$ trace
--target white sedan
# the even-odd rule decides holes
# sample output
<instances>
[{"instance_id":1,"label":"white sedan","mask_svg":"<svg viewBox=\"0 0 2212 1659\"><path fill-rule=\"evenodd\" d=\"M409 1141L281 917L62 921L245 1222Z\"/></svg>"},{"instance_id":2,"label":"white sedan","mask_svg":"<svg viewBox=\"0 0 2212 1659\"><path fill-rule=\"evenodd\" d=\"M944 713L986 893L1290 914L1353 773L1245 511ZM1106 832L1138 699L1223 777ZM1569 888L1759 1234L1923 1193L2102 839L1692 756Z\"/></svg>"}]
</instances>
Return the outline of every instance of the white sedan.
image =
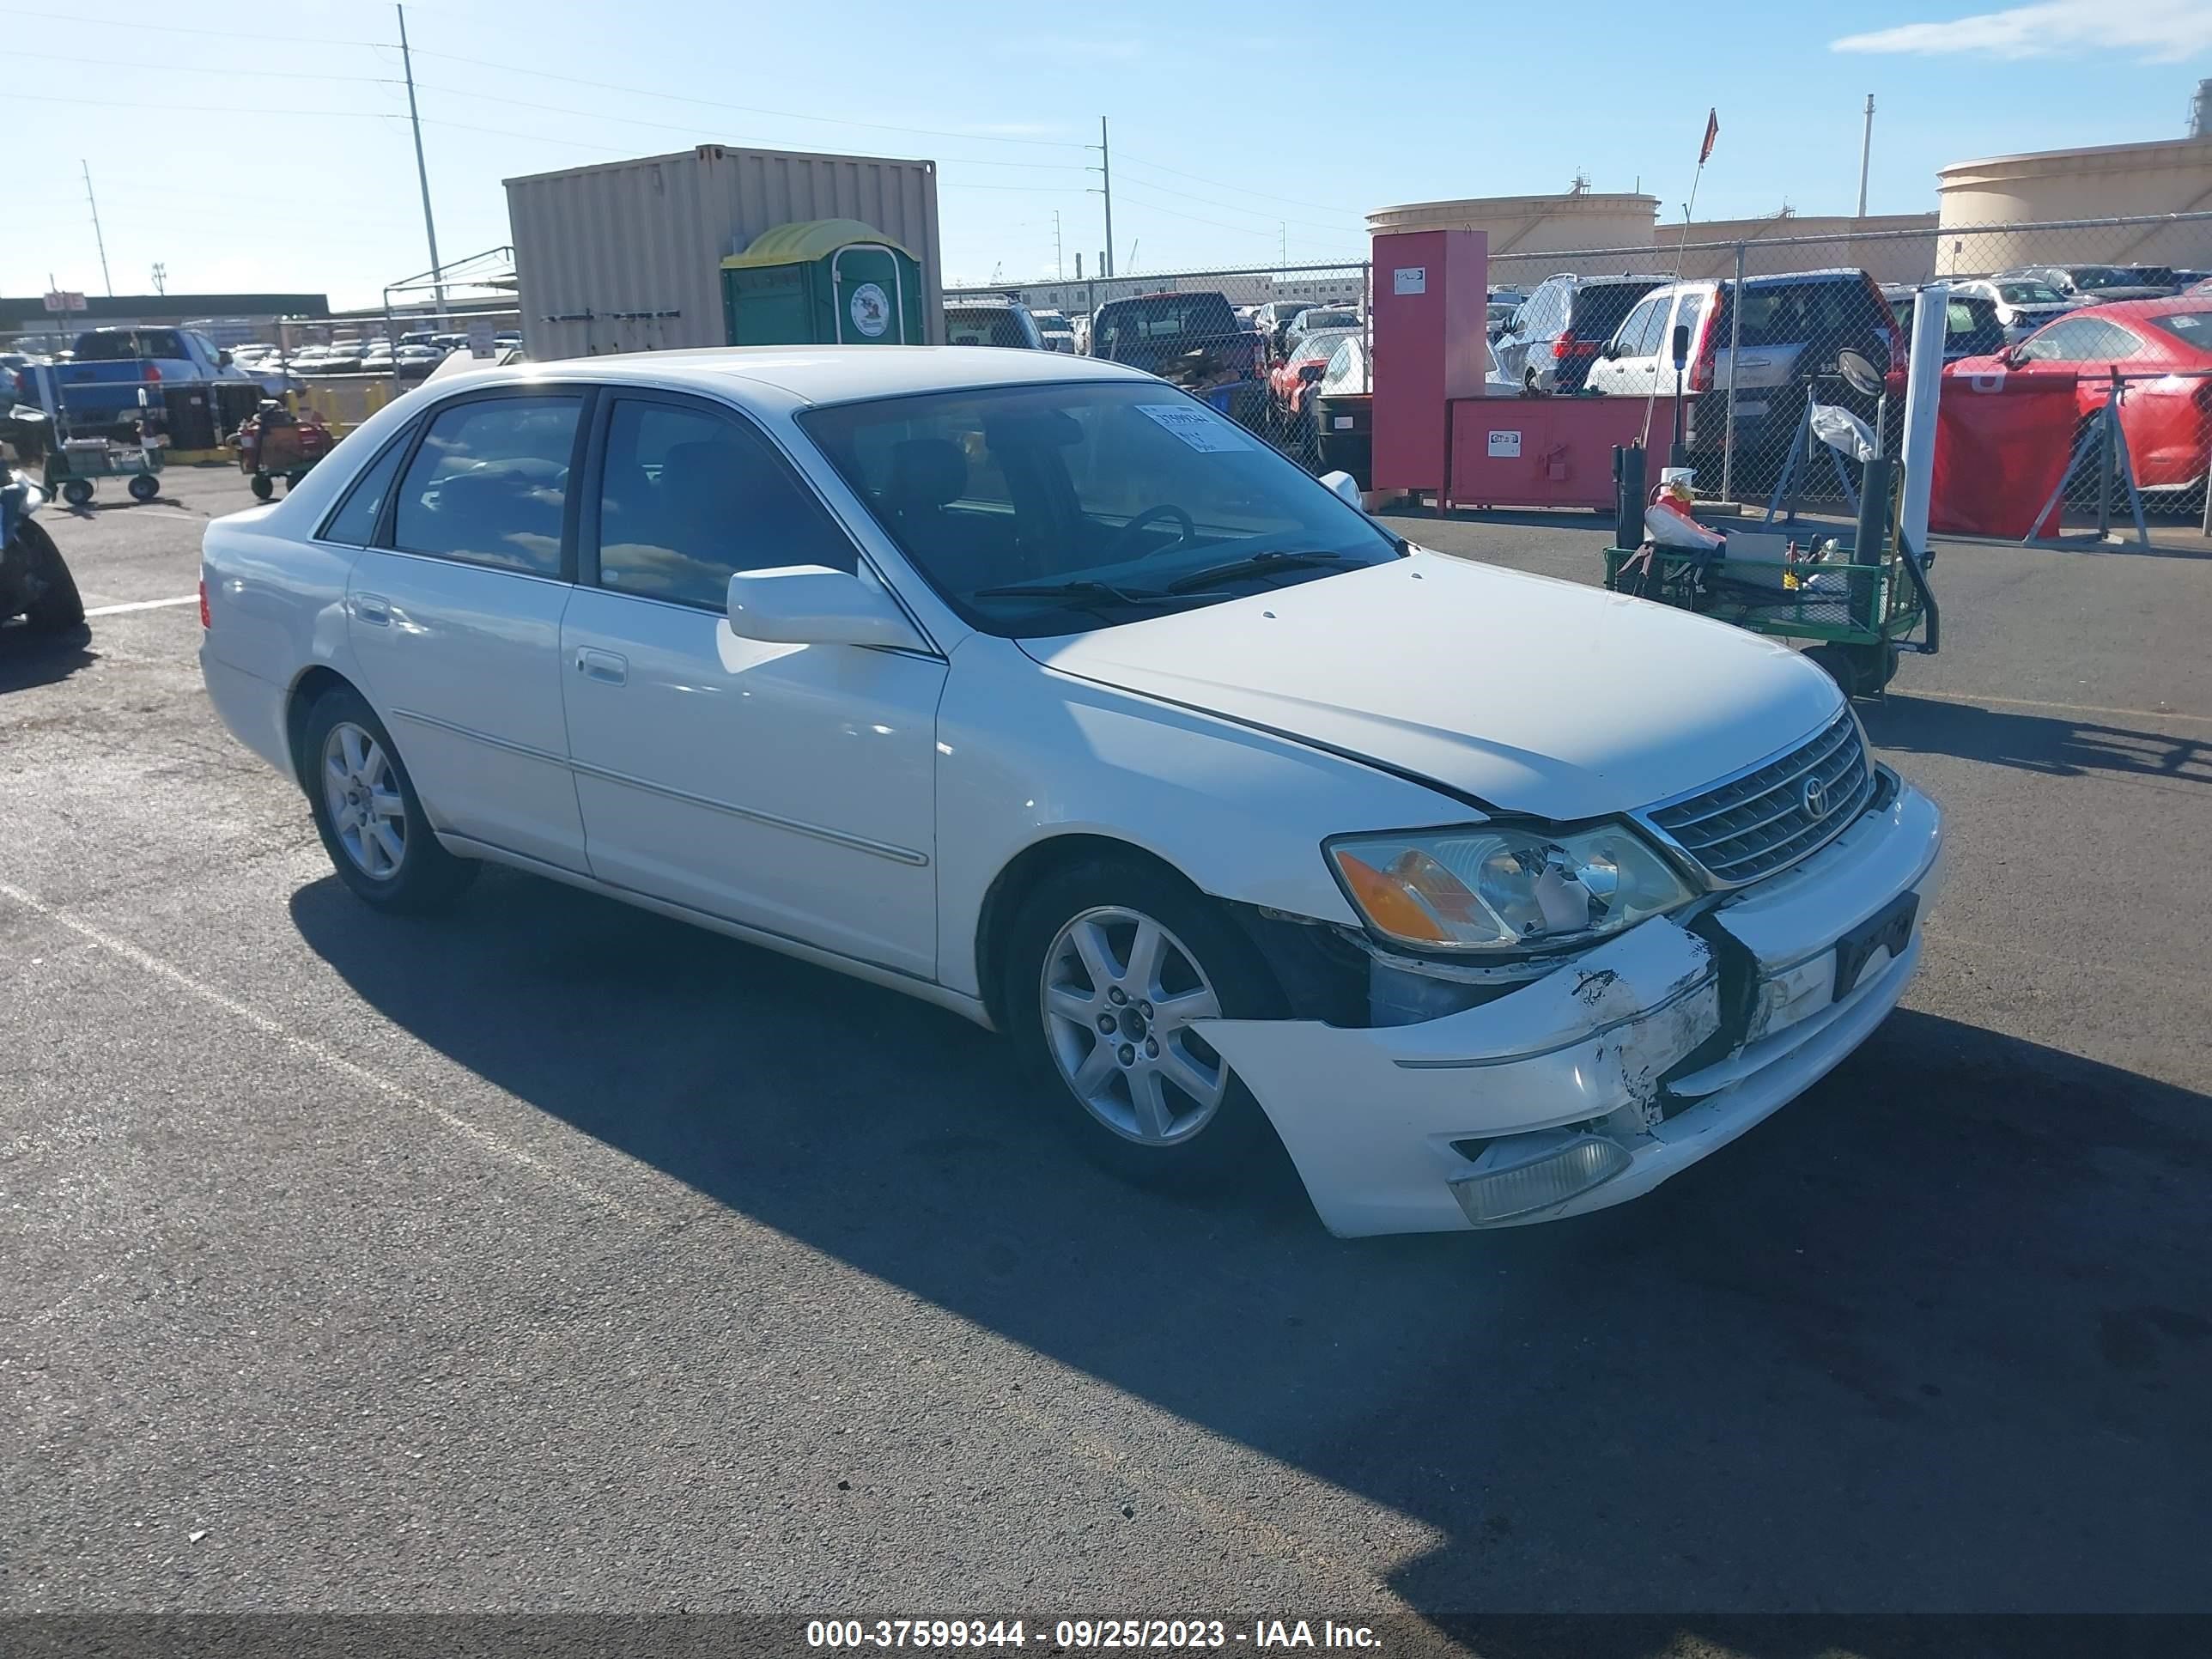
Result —
<instances>
[{"instance_id":1,"label":"white sedan","mask_svg":"<svg viewBox=\"0 0 2212 1659\"><path fill-rule=\"evenodd\" d=\"M204 536L203 671L216 708L239 738L299 781L338 874L368 904L398 911L449 904L484 860L520 867L913 994L1007 1033L1035 1063L1038 1102L1099 1155L1141 1179L1234 1184L1277 1136L1328 1227L1342 1235L1525 1224L1620 1202L1733 1139L1809 1086L1874 1031L1914 972L1942 848L1937 808L1870 757L1850 706L1819 668L1766 641L1660 606L1421 551L1198 402L1142 374L1061 354L845 346L593 358L445 377L377 413L281 501L216 520Z\"/></svg>"}]
</instances>

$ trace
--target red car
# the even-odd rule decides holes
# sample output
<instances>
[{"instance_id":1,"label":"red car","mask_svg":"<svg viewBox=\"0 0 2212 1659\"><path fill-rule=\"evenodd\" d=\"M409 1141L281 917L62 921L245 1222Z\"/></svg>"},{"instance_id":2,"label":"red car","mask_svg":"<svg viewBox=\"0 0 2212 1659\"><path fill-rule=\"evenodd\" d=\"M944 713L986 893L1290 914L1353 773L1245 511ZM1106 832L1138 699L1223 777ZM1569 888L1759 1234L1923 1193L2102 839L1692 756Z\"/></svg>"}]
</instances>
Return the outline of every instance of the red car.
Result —
<instances>
[{"instance_id":1,"label":"red car","mask_svg":"<svg viewBox=\"0 0 2212 1659\"><path fill-rule=\"evenodd\" d=\"M2002 353L1961 359L1944 368L1945 378L1974 377L1986 391L1995 377L2045 383L2052 377L2069 378L2075 385L2075 429L2109 399L2115 371L2123 379L2120 422L2137 483L2144 490L2186 489L2204 480L2212 448L2212 295L2188 295L2117 302L2067 313Z\"/></svg>"},{"instance_id":2,"label":"red car","mask_svg":"<svg viewBox=\"0 0 2212 1659\"><path fill-rule=\"evenodd\" d=\"M1309 393L1344 340L1359 335L1358 328L1320 329L1296 338L1268 374L1269 402L1279 428L1297 441L1307 436Z\"/></svg>"}]
</instances>

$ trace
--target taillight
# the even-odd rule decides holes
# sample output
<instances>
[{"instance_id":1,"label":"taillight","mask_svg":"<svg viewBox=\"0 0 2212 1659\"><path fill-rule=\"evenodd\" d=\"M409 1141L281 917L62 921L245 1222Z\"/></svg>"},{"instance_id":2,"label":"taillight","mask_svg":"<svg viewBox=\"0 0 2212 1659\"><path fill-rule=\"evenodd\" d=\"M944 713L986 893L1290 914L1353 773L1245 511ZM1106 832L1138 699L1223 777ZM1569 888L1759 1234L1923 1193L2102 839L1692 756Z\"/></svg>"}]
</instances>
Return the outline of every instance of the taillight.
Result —
<instances>
[{"instance_id":1,"label":"taillight","mask_svg":"<svg viewBox=\"0 0 2212 1659\"><path fill-rule=\"evenodd\" d=\"M1570 354L1570 337L1564 333L1555 338L1552 352L1556 361L1564 361Z\"/></svg>"},{"instance_id":2,"label":"taillight","mask_svg":"<svg viewBox=\"0 0 2212 1659\"><path fill-rule=\"evenodd\" d=\"M198 611L200 624L204 629L212 626L208 600L206 581L204 575L199 580L198 588Z\"/></svg>"},{"instance_id":3,"label":"taillight","mask_svg":"<svg viewBox=\"0 0 2212 1659\"><path fill-rule=\"evenodd\" d=\"M1701 393L1713 390L1716 377L1717 332L1714 316L1709 315L1702 321L1699 337L1696 344L1687 380L1687 390Z\"/></svg>"},{"instance_id":4,"label":"taillight","mask_svg":"<svg viewBox=\"0 0 2212 1659\"><path fill-rule=\"evenodd\" d=\"M159 382L161 377L158 366L150 362L144 365L144 380L149 382Z\"/></svg>"}]
</instances>

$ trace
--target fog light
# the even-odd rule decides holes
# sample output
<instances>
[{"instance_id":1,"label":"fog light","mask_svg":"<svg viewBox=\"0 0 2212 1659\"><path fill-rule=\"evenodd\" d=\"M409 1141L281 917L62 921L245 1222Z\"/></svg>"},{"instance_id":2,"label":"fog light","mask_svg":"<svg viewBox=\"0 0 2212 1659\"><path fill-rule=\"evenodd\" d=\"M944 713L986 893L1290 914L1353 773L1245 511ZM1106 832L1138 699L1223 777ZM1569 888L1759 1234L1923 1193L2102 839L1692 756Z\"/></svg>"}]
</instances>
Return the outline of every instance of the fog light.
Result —
<instances>
[{"instance_id":1,"label":"fog light","mask_svg":"<svg viewBox=\"0 0 2212 1659\"><path fill-rule=\"evenodd\" d=\"M1614 1141L1598 1136L1586 1134L1562 1139L1548 1135L1518 1137L1493 1144L1484 1157L1501 1156L1511 1162L1449 1183L1469 1222L1480 1226L1536 1212L1570 1200L1622 1172L1631 1163L1629 1153ZM1522 1146L1533 1143L1527 1156L1522 1155Z\"/></svg>"}]
</instances>

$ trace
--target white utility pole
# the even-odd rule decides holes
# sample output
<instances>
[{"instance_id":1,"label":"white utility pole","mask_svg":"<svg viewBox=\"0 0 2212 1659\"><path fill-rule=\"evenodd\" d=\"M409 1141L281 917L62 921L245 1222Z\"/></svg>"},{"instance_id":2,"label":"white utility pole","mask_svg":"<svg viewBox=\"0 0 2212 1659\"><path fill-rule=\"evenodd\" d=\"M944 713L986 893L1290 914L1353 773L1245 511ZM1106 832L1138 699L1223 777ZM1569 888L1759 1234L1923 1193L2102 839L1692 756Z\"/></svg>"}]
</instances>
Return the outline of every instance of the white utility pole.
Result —
<instances>
[{"instance_id":1,"label":"white utility pole","mask_svg":"<svg viewBox=\"0 0 2212 1659\"><path fill-rule=\"evenodd\" d=\"M108 297L114 297L104 245L104 240L88 167L88 161L81 161L88 198L106 292Z\"/></svg>"},{"instance_id":2,"label":"white utility pole","mask_svg":"<svg viewBox=\"0 0 2212 1659\"><path fill-rule=\"evenodd\" d=\"M1870 92L1866 98L1864 112L1864 130L1857 209L1857 216L1863 220L1867 214L1872 126L1875 106L1874 95Z\"/></svg>"},{"instance_id":3,"label":"white utility pole","mask_svg":"<svg viewBox=\"0 0 2212 1659\"><path fill-rule=\"evenodd\" d=\"M442 279L442 266L435 238L434 223L415 86L411 72L411 59L405 25L404 4L396 4L403 60L403 70L407 92L426 233L440 322L445 321L446 292Z\"/></svg>"}]
</instances>

